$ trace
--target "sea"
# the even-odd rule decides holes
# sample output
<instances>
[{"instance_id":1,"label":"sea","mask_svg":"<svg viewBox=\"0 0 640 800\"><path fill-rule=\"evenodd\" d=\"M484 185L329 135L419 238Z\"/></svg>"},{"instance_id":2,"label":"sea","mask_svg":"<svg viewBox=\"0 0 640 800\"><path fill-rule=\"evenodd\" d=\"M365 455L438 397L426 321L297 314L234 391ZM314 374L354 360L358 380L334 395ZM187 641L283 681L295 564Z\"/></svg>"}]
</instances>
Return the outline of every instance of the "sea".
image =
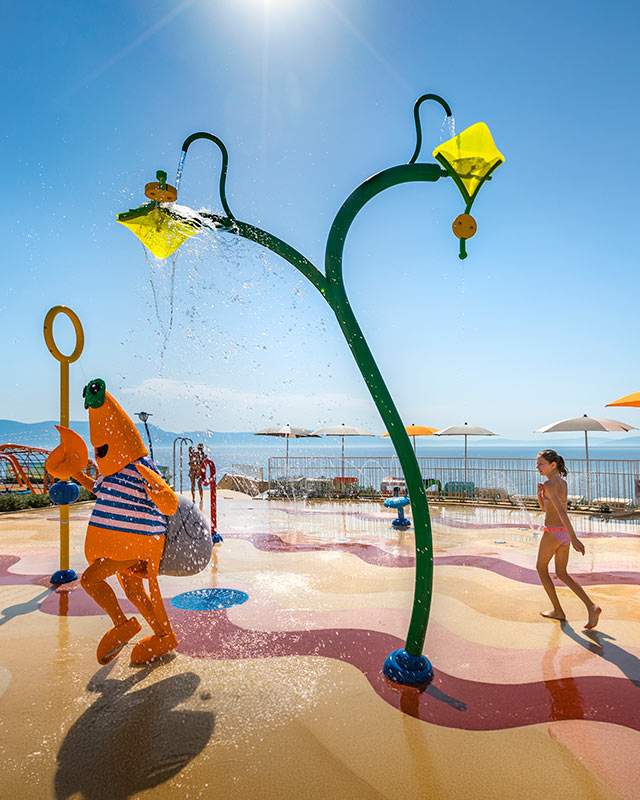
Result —
<instances>
[{"instance_id":1,"label":"sea","mask_svg":"<svg viewBox=\"0 0 640 800\"><path fill-rule=\"evenodd\" d=\"M284 439L271 439L263 443L259 442L250 446L238 444L218 444L206 447L209 456L215 463L218 477L225 473L250 474L246 467L262 468L265 478L268 471L269 457L285 458L286 444ZM469 444L468 449L468 458L519 459L530 459L533 473L537 454L543 449L553 447L566 459L585 459L585 447L573 443L568 447L559 442L535 442L526 444L510 445L493 445ZM300 440L289 440L289 458L326 457L341 458L340 439L336 441L307 444ZM353 457L371 459L390 457L396 453L389 441L381 445L353 443L348 438L345 442L345 458ZM640 447L604 446L593 446L589 445L589 459L640 460ZM464 458L464 445L431 445L417 445L418 457ZM172 474L173 468L173 453L171 447L158 446L153 449L156 463L167 466ZM183 480L187 479L187 447L183 451ZM176 473L179 469L179 449L176 453Z\"/></svg>"},{"instance_id":2,"label":"sea","mask_svg":"<svg viewBox=\"0 0 640 800\"><path fill-rule=\"evenodd\" d=\"M168 472L173 473L173 444L178 436L188 437L193 443L203 442L206 451L215 464L217 476L227 473L251 474L245 467L261 468L266 477L270 457L285 457L287 440L278 437L255 435L250 432L232 432L194 431L177 434L149 424L149 428L156 464L170 468ZM468 437L468 458L530 459L533 472L537 453L544 448L553 448L566 459L585 459L584 439L581 434L544 435L534 440L511 440L499 438ZM53 421L26 423L0 419L0 444L9 442L51 449L58 444L59 438ZM592 433L589 437L589 454L591 459L640 460L640 436L610 435ZM289 457L341 457L341 441L339 437L289 439ZM392 440L376 437L345 437L345 458L354 457L369 459L394 456ZM425 457L464 457L463 437L416 437L417 455ZM92 453L87 420L69 423L84 438ZM183 479L187 472L187 451L189 442L185 442L183 448ZM137 424L145 443L148 437L143 426ZM176 445L176 461L179 468L179 441Z\"/></svg>"}]
</instances>

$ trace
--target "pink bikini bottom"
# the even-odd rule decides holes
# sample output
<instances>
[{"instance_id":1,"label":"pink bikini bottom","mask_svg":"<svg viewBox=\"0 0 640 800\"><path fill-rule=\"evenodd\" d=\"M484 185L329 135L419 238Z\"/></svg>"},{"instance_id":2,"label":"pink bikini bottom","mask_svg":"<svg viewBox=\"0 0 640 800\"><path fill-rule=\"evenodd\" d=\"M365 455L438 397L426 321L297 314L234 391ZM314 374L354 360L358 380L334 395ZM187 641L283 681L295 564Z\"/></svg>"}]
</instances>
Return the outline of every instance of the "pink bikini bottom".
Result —
<instances>
[{"instance_id":1,"label":"pink bikini bottom","mask_svg":"<svg viewBox=\"0 0 640 800\"><path fill-rule=\"evenodd\" d=\"M556 539L560 545L570 545L570 536L568 532L565 527L550 527L544 526L542 531L551 533Z\"/></svg>"}]
</instances>

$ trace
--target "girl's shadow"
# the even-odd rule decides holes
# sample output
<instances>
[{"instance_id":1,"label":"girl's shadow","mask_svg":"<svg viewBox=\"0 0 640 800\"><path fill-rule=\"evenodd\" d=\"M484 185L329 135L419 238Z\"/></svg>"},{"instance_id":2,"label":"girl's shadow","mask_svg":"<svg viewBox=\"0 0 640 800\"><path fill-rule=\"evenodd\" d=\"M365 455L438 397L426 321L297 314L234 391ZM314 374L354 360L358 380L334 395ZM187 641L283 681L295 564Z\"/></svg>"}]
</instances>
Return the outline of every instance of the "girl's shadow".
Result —
<instances>
[{"instance_id":1,"label":"girl's shadow","mask_svg":"<svg viewBox=\"0 0 640 800\"><path fill-rule=\"evenodd\" d=\"M577 633L567 621L561 621L562 632L585 649L617 666L621 671L636 687L640 688L640 659L614 643L615 639L602 631L594 630L582 630L582 636Z\"/></svg>"},{"instance_id":2,"label":"girl's shadow","mask_svg":"<svg viewBox=\"0 0 640 800\"><path fill-rule=\"evenodd\" d=\"M162 783L178 773L206 747L214 728L214 714L206 710L174 710L194 694L201 680L194 672L174 675L139 689L133 688L156 668L167 664L166 660L138 671L125 680L107 679L113 664L99 670L87 686L88 690L100 693L98 699L74 722L63 741L57 756L58 768L55 780L55 797L59 800L78 794L87 800L123 800ZM211 696L202 692L200 698L204 706Z\"/></svg>"}]
</instances>

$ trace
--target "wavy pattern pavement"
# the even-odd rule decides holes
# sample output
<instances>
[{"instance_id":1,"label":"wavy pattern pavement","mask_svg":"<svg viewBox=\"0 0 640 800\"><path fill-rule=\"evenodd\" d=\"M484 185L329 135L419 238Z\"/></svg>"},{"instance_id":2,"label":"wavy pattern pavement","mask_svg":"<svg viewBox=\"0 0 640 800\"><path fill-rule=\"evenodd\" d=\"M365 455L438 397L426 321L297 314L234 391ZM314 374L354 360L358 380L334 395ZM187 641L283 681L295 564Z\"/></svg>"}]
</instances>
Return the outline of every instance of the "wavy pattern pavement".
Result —
<instances>
[{"instance_id":1,"label":"wavy pattern pavement","mask_svg":"<svg viewBox=\"0 0 640 800\"><path fill-rule=\"evenodd\" d=\"M415 566L415 557L393 554L374 545L354 542L290 543L273 533L253 533L249 534L225 533L226 538L244 539L251 542L256 549L268 552L297 552L328 551L347 552L358 557L367 563L378 566L403 568ZM510 579L529 584L539 584L539 578L535 570L522 567L495 557L471 555L434 556L434 565L468 566L489 570ZM640 585L640 572L630 571L615 571L579 573L572 571L573 577L581 583L588 585L619 584ZM553 576L554 581L559 587L564 584Z\"/></svg>"},{"instance_id":2,"label":"wavy pattern pavement","mask_svg":"<svg viewBox=\"0 0 640 800\"><path fill-rule=\"evenodd\" d=\"M190 657L223 660L309 656L338 659L359 669L379 696L393 707L421 720L445 727L480 731L497 730L553 721L578 719L612 723L640 731L640 716L637 711L640 700L640 682L621 678L597 676L571 677L515 684L482 682L455 677L438 670L432 683L424 687L403 687L388 681L380 670L388 652L403 646L403 640L388 633L363 629L328 629L281 631L257 631L232 624L225 611L189 612L171 608L170 616L180 642L178 651ZM83 591L72 591L69 596L69 614L80 615L102 612ZM59 599L50 594L41 605L42 611L58 614ZM134 609L128 604L124 604L128 613Z\"/></svg>"},{"instance_id":3,"label":"wavy pattern pavement","mask_svg":"<svg viewBox=\"0 0 640 800\"><path fill-rule=\"evenodd\" d=\"M640 731L640 716L636 711L640 697L640 659L612 643L600 642L592 644L607 661L616 665L626 677L585 674L522 682L536 670L508 676L507 682L496 683L486 679L510 652L516 662L515 651L495 649L492 670L482 670L485 680L472 680L437 669L435 681L423 688L402 687L385 680L380 668L388 652L404 645L400 636L361 626L349 627L348 612L343 615L340 628L336 612L308 612L311 618L298 629L260 630L234 623L226 611L194 612L171 609L170 615L180 638L179 651L192 657L230 660L292 656L317 656L338 659L358 668L383 700L407 714L438 725L469 730L495 730L552 721L581 719L613 723ZM224 534L230 539L248 540L260 551L279 553L333 551L353 554L370 565L406 568L415 564L413 556L396 555L371 544L352 542L304 543L293 544L272 533ZM536 572L492 556L458 554L435 556L436 565L477 567L523 584L538 584ZM102 615L103 611L75 584L47 595L38 607L46 614L75 616ZM0 555L0 585L48 585L49 576L11 572L21 560L14 555ZM483 663L492 648L445 631L459 658L469 663ZM586 573L578 577L586 584L639 584L640 573L628 572ZM545 652L524 650L519 653L531 656L538 665ZM136 610L126 601L122 604L129 613ZM551 663L558 649L549 649ZM545 672L556 674L553 662ZM586 644L574 636L575 641L584 649ZM379 614L372 608L363 616ZM362 609L349 612L362 615Z\"/></svg>"}]
</instances>

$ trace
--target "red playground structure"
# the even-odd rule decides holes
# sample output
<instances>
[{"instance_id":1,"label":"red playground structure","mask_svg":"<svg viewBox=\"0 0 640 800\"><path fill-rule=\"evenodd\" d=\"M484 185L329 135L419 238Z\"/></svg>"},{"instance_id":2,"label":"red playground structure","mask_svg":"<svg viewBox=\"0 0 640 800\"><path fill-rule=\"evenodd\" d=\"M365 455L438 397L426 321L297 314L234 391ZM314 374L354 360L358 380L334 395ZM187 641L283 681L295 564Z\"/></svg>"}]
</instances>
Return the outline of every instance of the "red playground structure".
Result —
<instances>
[{"instance_id":1,"label":"red playground structure","mask_svg":"<svg viewBox=\"0 0 640 800\"><path fill-rule=\"evenodd\" d=\"M51 450L18 444L9 443L0 445L0 491L39 494L46 494L54 481L45 469L45 462Z\"/></svg>"},{"instance_id":2,"label":"red playground structure","mask_svg":"<svg viewBox=\"0 0 640 800\"><path fill-rule=\"evenodd\" d=\"M216 470L214 462L210 458L206 458L203 462L201 469L200 476L203 485L210 487L211 525L211 534L213 543L215 544L223 541L222 536L217 533L217 508L216 485Z\"/></svg>"}]
</instances>

